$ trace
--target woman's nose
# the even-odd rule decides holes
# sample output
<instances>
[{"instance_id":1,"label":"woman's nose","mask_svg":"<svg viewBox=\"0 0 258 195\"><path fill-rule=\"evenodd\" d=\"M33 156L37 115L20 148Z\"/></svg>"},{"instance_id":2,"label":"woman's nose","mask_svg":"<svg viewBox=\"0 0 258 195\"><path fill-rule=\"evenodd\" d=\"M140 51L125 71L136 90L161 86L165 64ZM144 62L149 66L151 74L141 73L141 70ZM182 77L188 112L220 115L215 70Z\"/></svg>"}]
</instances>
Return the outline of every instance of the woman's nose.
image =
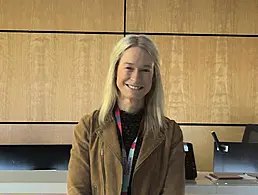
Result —
<instances>
[{"instance_id":1,"label":"woman's nose","mask_svg":"<svg viewBox=\"0 0 258 195\"><path fill-rule=\"evenodd\" d=\"M134 70L131 75L131 78L130 79L134 81L138 81L139 80L140 74L138 70Z\"/></svg>"}]
</instances>

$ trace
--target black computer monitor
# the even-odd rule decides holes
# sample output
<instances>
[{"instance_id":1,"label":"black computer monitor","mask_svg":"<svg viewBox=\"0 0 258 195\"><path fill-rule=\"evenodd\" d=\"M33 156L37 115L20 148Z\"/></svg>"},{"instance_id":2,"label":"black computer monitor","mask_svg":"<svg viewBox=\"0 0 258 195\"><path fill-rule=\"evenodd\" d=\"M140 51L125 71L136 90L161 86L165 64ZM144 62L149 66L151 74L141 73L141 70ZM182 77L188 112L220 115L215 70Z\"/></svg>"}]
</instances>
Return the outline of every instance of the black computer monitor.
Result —
<instances>
[{"instance_id":1,"label":"black computer monitor","mask_svg":"<svg viewBox=\"0 0 258 195\"><path fill-rule=\"evenodd\" d=\"M71 145L0 145L0 170L67 170L70 157L70 153Z\"/></svg>"},{"instance_id":2,"label":"black computer monitor","mask_svg":"<svg viewBox=\"0 0 258 195\"><path fill-rule=\"evenodd\" d=\"M215 142L214 145L214 150L213 171L216 172L237 173L257 173L258 171L258 143L250 143L230 142L220 142L224 149L217 150L217 146Z\"/></svg>"}]
</instances>

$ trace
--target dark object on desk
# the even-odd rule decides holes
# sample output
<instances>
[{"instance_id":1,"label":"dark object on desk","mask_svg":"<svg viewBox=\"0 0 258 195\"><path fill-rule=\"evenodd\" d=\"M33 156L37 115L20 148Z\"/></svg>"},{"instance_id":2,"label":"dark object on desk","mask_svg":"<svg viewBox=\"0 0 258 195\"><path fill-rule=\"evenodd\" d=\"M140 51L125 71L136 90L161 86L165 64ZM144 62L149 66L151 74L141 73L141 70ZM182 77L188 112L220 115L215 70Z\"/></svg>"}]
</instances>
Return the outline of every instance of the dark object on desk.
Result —
<instances>
[{"instance_id":1,"label":"dark object on desk","mask_svg":"<svg viewBox=\"0 0 258 195\"><path fill-rule=\"evenodd\" d=\"M258 171L258 143L251 143L231 142L219 142L226 147L226 150L223 152L218 151L216 144L214 142L214 149L213 172L217 172L238 173L257 173Z\"/></svg>"},{"instance_id":2,"label":"dark object on desk","mask_svg":"<svg viewBox=\"0 0 258 195\"><path fill-rule=\"evenodd\" d=\"M192 143L186 142L184 143L185 159L185 179L188 180L194 180L197 176L197 171L196 167L194 154L193 147Z\"/></svg>"},{"instance_id":3,"label":"dark object on desk","mask_svg":"<svg viewBox=\"0 0 258 195\"><path fill-rule=\"evenodd\" d=\"M246 126L243 137L242 142L245 143L258 143L258 125L250 124Z\"/></svg>"},{"instance_id":4,"label":"dark object on desk","mask_svg":"<svg viewBox=\"0 0 258 195\"><path fill-rule=\"evenodd\" d=\"M250 175L248 176L254 177L258 179L258 173L247 173L247 175Z\"/></svg>"},{"instance_id":5,"label":"dark object on desk","mask_svg":"<svg viewBox=\"0 0 258 195\"><path fill-rule=\"evenodd\" d=\"M213 138L214 142L214 144L215 144L218 151L222 153L223 153L227 152L227 148L228 150L227 146L226 146L222 144L221 143L218 138L216 134L216 132L212 131L211 134Z\"/></svg>"},{"instance_id":6,"label":"dark object on desk","mask_svg":"<svg viewBox=\"0 0 258 195\"><path fill-rule=\"evenodd\" d=\"M70 157L70 153L71 145L0 145L0 170L67 170Z\"/></svg>"},{"instance_id":7,"label":"dark object on desk","mask_svg":"<svg viewBox=\"0 0 258 195\"><path fill-rule=\"evenodd\" d=\"M242 179L244 178L236 174L221 173L210 173L209 175L214 178L217 179Z\"/></svg>"}]
</instances>

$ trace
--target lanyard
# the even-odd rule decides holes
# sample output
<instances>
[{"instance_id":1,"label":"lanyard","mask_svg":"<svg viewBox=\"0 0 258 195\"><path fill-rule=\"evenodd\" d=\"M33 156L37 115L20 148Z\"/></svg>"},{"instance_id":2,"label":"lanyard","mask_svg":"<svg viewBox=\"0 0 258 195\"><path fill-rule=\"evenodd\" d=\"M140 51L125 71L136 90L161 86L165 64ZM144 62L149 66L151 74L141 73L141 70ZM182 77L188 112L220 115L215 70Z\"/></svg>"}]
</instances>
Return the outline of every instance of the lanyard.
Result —
<instances>
[{"instance_id":1,"label":"lanyard","mask_svg":"<svg viewBox=\"0 0 258 195\"><path fill-rule=\"evenodd\" d=\"M137 136L136 138L132 144L129 152L128 159L127 156L124 144L123 145L122 128L121 122L120 111L118 107L117 108L115 112L115 116L117 125L119 129L121 135L122 145L122 152L123 174L123 178L122 191L122 195L127 195L127 193L129 185L132 168L134 152L135 152L135 148L137 140Z\"/></svg>"}]
</instances>

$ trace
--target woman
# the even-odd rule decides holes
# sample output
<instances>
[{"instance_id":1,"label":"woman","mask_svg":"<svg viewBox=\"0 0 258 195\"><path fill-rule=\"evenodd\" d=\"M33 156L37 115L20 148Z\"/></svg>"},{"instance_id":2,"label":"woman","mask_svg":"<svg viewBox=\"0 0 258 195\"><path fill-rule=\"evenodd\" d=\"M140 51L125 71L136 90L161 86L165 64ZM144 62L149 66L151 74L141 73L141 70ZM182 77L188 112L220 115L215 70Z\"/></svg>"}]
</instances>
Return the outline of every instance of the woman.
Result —
<instances>
[{"instance_id":1,"label":"woman","mask_svg":"<svg viewBox=\"0 0 258 195\"><path fill-rule=\"evenodd\" d=\"M130 35L121 39L114 48L110 60L110 67L107 78L104 94L104 100L100 109L87 116L83 117L75 128L70 160L68 170L68 195L115 195L125 194L142 195L184 195L184 162L183 139L182 132L176 122L165 117L163 113L163 92L159 66L159 55L157 49L152 41L145 36Z\"/></svg>"}]
</instances>

